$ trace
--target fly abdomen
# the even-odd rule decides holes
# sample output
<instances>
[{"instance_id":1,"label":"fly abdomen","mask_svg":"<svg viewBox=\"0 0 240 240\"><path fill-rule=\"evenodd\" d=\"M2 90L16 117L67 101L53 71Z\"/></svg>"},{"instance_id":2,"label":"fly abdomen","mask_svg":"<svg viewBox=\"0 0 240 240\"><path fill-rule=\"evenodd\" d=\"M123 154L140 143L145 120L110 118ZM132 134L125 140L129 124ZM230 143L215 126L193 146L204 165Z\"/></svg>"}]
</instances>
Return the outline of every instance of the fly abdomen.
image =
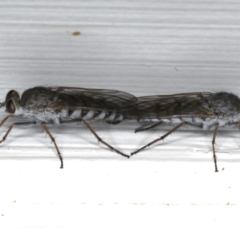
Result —
<instances>
[{"instance_id":1,"label":"fly abdomen","mask_svg":"<svg viewBox=\"0 0 240 240\"><path fill-rule=\"evenodd\" d=\"M105 118L106 122L113 124L116 124L121 122L124 118L122 113L114 111L110 112L107 112L107 113Z\"/></svg>"},{"instance_id":2,"label":"fly abdomen","mask_svg":"<svg viewBox=\"0 0 240 240\"><path fill-rule=\"evenodd\" d=\"M124 118L122 113L116 111L98 110L91 110L84 108L81 109L69 109L66 111L62 111L60 117L64 118L73 119L78 119L76 118L87 120L102 120L112 124L116 124L122 121Z\"/></svg>"},{"instance_id":3,"label":"fly abdomen","mask_svg":"<svg viewBox=\"0 0 240 240\"><path fill-rule=\"evenodd\" d=\"M81 118L86 119L93 119L94 117L95 111L86 109L68 109L65 117L72 119L80 118L81 120Z\"/></svg>"},{"instance_id":4,"label":"fly abdomen","mask_svg":"<svg viewBox=\"0 0 240 240\"><path fill-rule=\"evenodd\" d=\"M123 114L120 113L116 111L104 111L106 110L99 111L95 111L97 110L93 111L93 114L92 119L99 120L104 120L109 123L115 124L120 122L124 119Z\"/></svg>"},{"instance_id":5,"label":"fly abdomen","mask_svg":"<svg viewBox=\"0 0 240 240\"><path fill-rule=\"evenodd\" d=\"M87 115L90 111L86 109L82 109L81 114L81 118L86 118Z\"/></svg>"},{"instance_id":6,"label":"fly abdomen","mask_svg":"<svg viewBox=\"0 0 240 240\"><path fill-rule=\"evenodd\" d=\"M114 124L117 123L121 122L124 118L122 114L118 112L114 111L107 111L103 110L101 111L94 111L94 114L93 119L98 120L105 120L106 122Z\"/></svg>"},{"instance_id":7,"label":"fly abdomen","mask_svg":"<svg viewBox=\"0 0 240 240\"><path fill-rule=\"evenodd\" d=\"M80 109L75 110L69 109L67 112L67 117L70 118L75 119L76 118L80 118L82 110Z\"/></svg>"}]
</instances>

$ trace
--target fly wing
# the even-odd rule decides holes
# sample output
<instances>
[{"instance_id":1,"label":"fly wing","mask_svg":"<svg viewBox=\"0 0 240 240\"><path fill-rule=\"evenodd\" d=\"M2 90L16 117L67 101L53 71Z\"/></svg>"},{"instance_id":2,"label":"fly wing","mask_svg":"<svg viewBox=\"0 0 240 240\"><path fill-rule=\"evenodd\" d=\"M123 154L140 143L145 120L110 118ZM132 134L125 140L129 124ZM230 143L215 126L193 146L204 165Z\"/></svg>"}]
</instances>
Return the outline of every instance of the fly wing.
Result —
<instances>
[{"instance_id":1,"label":"fly wing","mask_svg":"<svg viewBox=\"0 0 240 240\"><path fill-rule=\"evenodd\" d=\"M125 111L133 105L137 101L136 97L128 93L116 90L98 89L77 88L71 87L49 87L49 89L57 93L58 96L56 100L48 104L48 108L56 109L60 108L60 109L64 108L77 109L84 108L98 110L108 110Z\"/></svg>"},{"instance_id":2,"label":"fly wing","mask_svg":"<svg viewBox=\"0 0 240 240\"><path fill-rule=\"evenodd\" d=\"M126 117L130 119L157 119L175 117L207 117L214 116L214 112L207 108L204 103L207 97L208 97L213 93L204 92L206 93L196 92L194 93L186 93L170 95L161 95L147 96L139 97L135 105L134 110L127 113Z\"/></svg>"}]
</instances>

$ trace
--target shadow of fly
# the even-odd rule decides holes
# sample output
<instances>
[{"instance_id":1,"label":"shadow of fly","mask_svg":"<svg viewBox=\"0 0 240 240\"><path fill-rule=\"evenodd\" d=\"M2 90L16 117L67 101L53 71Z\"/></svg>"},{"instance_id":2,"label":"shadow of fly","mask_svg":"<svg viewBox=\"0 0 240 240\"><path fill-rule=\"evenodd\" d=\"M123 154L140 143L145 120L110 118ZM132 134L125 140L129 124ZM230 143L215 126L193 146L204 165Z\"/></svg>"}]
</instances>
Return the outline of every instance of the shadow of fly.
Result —
<instances>
[{"instance_id":1,"label":"shadow of fly","mask_svg":"<svg viewBox=\"0 0 240 240\"><path fill-rule=\"evenodd\" d=\"M24 122L14 122L10 126L0 142L4 142L14 126L19 125L40 124L54 144L56 150L61 163L59 168L63 168L63 160L60 151L54 138L48 128L48 124L62 124L67 123L82 122L95 137L100 142L113 151L125 157L129 158L130 156L121 152L103 140L99 136L88 122L92 120L101 121L105 121L110 124L117 124L125 120L151 120L151 125L143 125L134 131L137 132L152 129L164 123L173 125L173 128L161 137L157 138L130 154L134 155L144 150L148 147L164 139L169 135L184 125L189 125L206 130L213 130L212 147L215 172L218 172L216 155L215 150L215 140L219 127L239 126L240 100L236 95L230 93L222 92L213 93L207 92L201 92L187 93L168 95L157 95L137 97L125 92L115 90L97 89L91 89L68 87L35 87L24 91L21 97L15 90L9 91L6 97L5 102L1 103L0 107L5 107L8 114L0 123L0 127L11 117L20 117L31 120Z\"/></svg>"}]
</instances>

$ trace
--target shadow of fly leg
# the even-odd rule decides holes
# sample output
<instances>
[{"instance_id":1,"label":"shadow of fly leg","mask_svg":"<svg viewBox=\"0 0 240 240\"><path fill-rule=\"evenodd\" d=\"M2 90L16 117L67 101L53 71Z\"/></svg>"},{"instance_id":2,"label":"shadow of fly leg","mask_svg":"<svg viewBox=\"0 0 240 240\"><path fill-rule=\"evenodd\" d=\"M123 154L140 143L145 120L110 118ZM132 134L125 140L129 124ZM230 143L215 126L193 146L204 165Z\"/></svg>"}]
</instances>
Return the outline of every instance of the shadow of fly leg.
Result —
<instances>
[{"instance_id":1,"label":"shadow of fly leg","mask_svg":"<svg viewBox=\"0 0 240 240\"><path fill-rule=\"evenodd\" d=\"M185 122L183 122L179 124L164 135L159 138L158 138L151 142L139 149L134 152L131 153L131 156L138 153L139 152L150 146L159 141L163 140L169 135L185 124L188 124Z\"/></svg>"},{"instance_id":2,"label":"shadow of fly leg","mask_svg":"<svg viewBox=\"0 0 240 240\"><path fill-rule=\"evenodd\" d=\"M215 152L215 141L219 126L218 122L215 127L214 134L213 135L212 144L213 156L215 167L215 172L218 172L217 164L217 160Z\"/></svg>"},{"instance_id":3,"label":"shadow of fly leg","mask_svg":"<svg viewBox=\"0 0 240 240\"><path fill-rule=\"evenodd\" d=\"M12 124L11 124L7 131L3 137L1 141L0 139L0 144L5 141L9 134L13 128L14 126L21 125L34 125L37 123L35 122L17 122ZM12 115L10 115L3 120L4 121L5 119L5 121Z\"/></svg>"},{"instance_id":4,"label":"shadow of fly leg","mask_svg":"<svg viewBox=\"0 0 240 240\"><path fill-rule=\"evenodd\" d=\"M60 166L60 168L63 168L63 159L60 152L58 147L54 138L48 129L46 125L46 123L42 122L41 125L44 130L48 135L54 144L56 150L61 163Z\"/></svg>"},{"instance_id":5,"label":"shadow of fly leg","mask_svg":"<svg viewBox=\"0 0 240 240\"><path fill-rule=\"evenodd\" d=\"M143 131L147 130L152 129L162 124L164 122L160 121L156 123L146 127L142 126L138 127L140 128L135 129L135 133L142 131Z\"/></svg>"},{"instance_id":6,"label":"shadow of fly leg","mask_svg":"<svg viewBox=\"0 0 240 240\"><path fill-rule=\"evenodd\" d=\"M129 158L130 156L125 154L111 146L111 145L107 143L98 136L98 135L88 123L83 119L80 120L85 124L85 125L91 132L96 138L97 140L106 146L113 151L114 151L119 154L125 157Z\"/></svg>"}]
</instances>

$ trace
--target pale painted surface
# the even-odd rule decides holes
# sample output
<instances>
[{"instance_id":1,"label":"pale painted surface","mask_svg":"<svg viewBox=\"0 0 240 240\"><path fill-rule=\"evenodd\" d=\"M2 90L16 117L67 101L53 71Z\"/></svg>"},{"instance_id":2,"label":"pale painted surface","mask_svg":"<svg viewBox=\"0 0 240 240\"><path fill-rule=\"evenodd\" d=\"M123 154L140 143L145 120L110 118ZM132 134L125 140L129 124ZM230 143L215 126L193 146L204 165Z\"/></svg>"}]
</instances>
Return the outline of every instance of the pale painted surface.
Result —
<instances>
[{"instance_id":1,"label":"pale painted surface","mask_svg":"<svg viewBox=\"0 0 240 240\"><path fill-rule=\"evenodd\" d=\"M219 132L216 145L219 173L214 172L211 147L212 133L189 129L181 130L169 136L166 140L131 158L127 159L105 149L82 124L69 127L52 126L51 131L56 140L63 155L65 168L60 170L60 164L53 145L40 127L32 128L15 128L0 148L0 239L92 239L174 239L178 238L191 239L239 239L240 167L240 136L237 130ZM136 95L165 94L198 91L214 91L223 90L232 92L238 95L240 91L240 33L240 1L130 1L39 1L4 1L0 1L0 94L3 101L6 93L13 88L21 92L28 88L39 85L62 85L91 88L106 88L126 91ZM124 123L114 126L93 122L93 127L102 138L125 153L129 153L166 132L160 128L148 132L134 133L137 123ZM1 129L3 136L9 124L6 123ZM1 119L6 115L1 112Z\"/></svg>"}]
</instances>

